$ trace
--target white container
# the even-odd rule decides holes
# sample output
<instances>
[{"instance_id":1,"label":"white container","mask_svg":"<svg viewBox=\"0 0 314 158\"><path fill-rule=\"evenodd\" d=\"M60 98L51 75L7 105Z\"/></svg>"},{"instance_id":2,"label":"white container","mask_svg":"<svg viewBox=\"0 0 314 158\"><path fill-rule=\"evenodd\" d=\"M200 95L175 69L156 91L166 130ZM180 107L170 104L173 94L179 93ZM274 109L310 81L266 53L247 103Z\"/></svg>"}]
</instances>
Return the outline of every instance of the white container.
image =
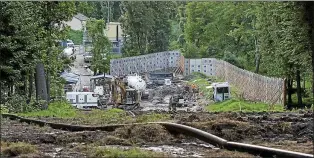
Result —
<instances>
[{"instance_id":1,"label":"white container","mask_svg":"<svg viewBox=\"0 0 314 158\"><path fill-rule=\"evenodd\" d=\"M146 88L146 82L140 77L142 76L138 76L136 73L135 75L131 75L127 76L127 81L129 86L133 88L142 92L144 92Z\"/></svg>"},{"instance_id":2,"label":"white container","mask_svg":"<svg viewBox=\"0 0 314 158\"><path fill-rule=\"evenodd\" d=\"M92 107L97 107L98 105L97 103L98 99L97 95L94 95L94 92L68 92L67 91L66 96L67 101L75 107L79 109L91 108Z\"/></svg>"}]
</instances>

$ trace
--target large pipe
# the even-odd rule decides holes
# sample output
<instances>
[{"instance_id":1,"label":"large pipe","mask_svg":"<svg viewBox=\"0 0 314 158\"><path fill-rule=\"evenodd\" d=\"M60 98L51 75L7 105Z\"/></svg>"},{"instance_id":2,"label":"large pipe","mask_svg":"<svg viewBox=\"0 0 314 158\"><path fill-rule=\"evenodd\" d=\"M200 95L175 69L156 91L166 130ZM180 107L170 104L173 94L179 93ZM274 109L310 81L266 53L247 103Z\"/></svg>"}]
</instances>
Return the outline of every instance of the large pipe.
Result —
<instances>
[{"instance_id":1,"label":"large pipe","mask_svg":"<svg viewBox=\"0 0 314 158\"><path fill-rule=\"evenodd\" d=\"M266 147L234 142L229 142L221 138L201 130L188 126L180 124L167 122L153 122L145 123L123 124L117 124L102 126L83 126L54 123L37 120L25 118L16 115L10 114L1 114L2 117L6 117L12 119L18 119L22 122L30 123L40 125L40 126L47 125L55 129L59 129L73 131L83 131L83 130L87 131L92 130L90 131L98 130L109 131L113 131L117 128L125 126L134 125L155 124L159 124L163 126L170 131L174 131L197 138L206 142L220 147L221 148L225 148L229 150L233 150L242 151L250 153L257 155L271 157L273 156L289 158L313 158L313 155L285 150Z\"/></svg>"}]
</instances>

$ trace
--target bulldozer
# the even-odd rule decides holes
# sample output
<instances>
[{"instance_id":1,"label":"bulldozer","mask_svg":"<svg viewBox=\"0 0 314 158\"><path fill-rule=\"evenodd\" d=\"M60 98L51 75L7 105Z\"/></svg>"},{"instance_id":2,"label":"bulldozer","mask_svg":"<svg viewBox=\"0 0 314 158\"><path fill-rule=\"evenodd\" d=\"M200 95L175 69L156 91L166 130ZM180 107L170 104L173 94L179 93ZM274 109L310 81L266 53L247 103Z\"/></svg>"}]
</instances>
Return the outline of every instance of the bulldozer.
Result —
<instances>
[{"instance_id":1,"label":"bulldozer","mask_svg":"<svg viewBox=\"0 0 314 158\"><path fill-rule=\"evenodd\" d=\"M129 87L125 81L122 81L124 80L120 78L116 78L111 82L114 82L110 85L112 85L112 98L114 103L114 107L126 110L133 110L139 108L141 99L140 92L137 90Z\"/></svg>"}]
</instances>

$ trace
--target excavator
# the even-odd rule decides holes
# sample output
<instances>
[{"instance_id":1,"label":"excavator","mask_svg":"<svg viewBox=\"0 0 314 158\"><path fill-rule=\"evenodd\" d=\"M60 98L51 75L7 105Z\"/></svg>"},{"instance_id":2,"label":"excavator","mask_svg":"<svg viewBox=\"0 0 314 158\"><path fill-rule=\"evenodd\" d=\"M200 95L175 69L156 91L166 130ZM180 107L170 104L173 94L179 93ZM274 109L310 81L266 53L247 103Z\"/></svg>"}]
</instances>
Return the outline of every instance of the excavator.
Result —
<instances>
[{"instance_id":1,"label":"excavator","mask_svg":"<svg viewBox=\"0 0 314 158\"><path fill-rule=\"evenodd\" d=\"M119 78L115 78L112 82L111 87L112 85L111 91L112 89L112 98L114 103L114 107L126 110L133 110L137 108L139 108L141 99L140 92L137 90L129 87L125 81L123 79Z\"/></svg>"}]
</instances>

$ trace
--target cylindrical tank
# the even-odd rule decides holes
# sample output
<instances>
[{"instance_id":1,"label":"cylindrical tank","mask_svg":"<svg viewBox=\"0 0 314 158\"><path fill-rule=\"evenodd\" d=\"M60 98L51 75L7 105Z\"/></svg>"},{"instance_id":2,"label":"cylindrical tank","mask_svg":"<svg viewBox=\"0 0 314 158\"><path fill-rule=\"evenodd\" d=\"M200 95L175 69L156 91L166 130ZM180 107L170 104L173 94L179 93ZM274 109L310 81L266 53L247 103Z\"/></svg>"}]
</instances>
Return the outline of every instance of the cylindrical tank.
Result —
<instances>
[{"instance_id":1,"label":"cylindrical tank","mask_svg":"<svg viewBox=\"0 0 314 158\"><path fill-rule=\"evenodd\" d=\"M140 77L142 76L139 76L135 74L136 75L133 75L127 76L127 81L129 86L133 88L142 92L146 89L146 82Z\"/></svg>"},{"instance_id":2,"label":"cylindrical tank","mask_svg":"<svg viewBox=\"0 0 314 158\"><path fill-rule=\"evenodd\" d=\"M63 51L63 55L67 56L68 57L72 55L73 53L73 48L67 47L69 48L65 48Z\"/></svg>"}]
</instances>

